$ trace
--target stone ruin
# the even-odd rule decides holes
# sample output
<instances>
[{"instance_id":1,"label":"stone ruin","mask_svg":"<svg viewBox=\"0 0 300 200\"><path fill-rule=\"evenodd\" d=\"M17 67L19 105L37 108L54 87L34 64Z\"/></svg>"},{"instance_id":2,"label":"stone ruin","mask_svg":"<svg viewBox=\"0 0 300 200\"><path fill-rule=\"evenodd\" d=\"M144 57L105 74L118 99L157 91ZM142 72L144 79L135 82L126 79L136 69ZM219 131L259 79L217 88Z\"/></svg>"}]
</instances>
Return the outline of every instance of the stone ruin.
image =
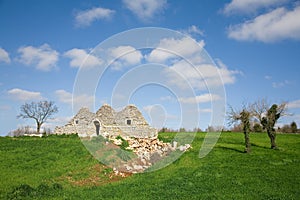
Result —
<instances>
[{"instance_id":1,"label":"stone ruin","mask_svg":"<svg viewBox=\"0 0 300 200\"><path fill-rule=\"evenodd\" d=\"M137 107L133 105L129 105L119 112L116 112L112 107L105 103L96 113L93 113L88 110L88 108L81 108L75 116L64 126L60 127L56 127L54 131L55 134L72 134L77 133L81 137L91 137L101 135L104 137L115 137L119 135L123 137L146 138L150 138L157 137L157 130L149 125L146 121Z\"/></svg>"},{"instance_id":2,"label":"stone ruin","mask_svg":"<svg viewBox=\"0 0 300 200\"><path fill-rule=\"evenodd\" d=\"M192 147L188 144L178 145L176 141L172 143L164 143L157 138L158 135L157 130L149 125L135 105L127 105L123 110L116 112L112 107L105 103L96 113L92 113L86 108L81 108L75 116L64 126L55 128L54 133L57 134L72 134L77 133L82 138L85 145L91 145L93 140L87 138L97 138L98 135L103 138L105 142L101 144L97 143L96 150L91 153L101 161L104 156L103 152L110 151L110 157L114 159L114 164L119 166L113 168L116 174L124 172L127 173L137 173L142 172L150 167L158 161L161 160L172 152L179 151L183 152ZM135 154L135 158L129 161L123 161L122 159L116 158L115 153L121 151L120 147L124 139L127 141L128 145L123 153L127 151ZM119 164L115 164L120 160Z\"/></svg>"},{"instance_id":3,"label":"stone ruin","mask_svg":"<svg viewBox=\"0 0 300 200\"><path fill-rule=\"evenodd\" d=\"M114 169L115 172L122 171L120 172L138 173L143 172L152 166L159 162L160 162L168 156L172 153L176 153L176 149L178 154L186 151L191 148L190 144L180 145L179 146L175 140L171 143L166 143L161 141L157 138L126 138L129 144L129 145L126 149L131 151L137 155L137 159L133 159ZM117 140L113 140L114 143L117 144Z\"/></svg>"}]
</instances>

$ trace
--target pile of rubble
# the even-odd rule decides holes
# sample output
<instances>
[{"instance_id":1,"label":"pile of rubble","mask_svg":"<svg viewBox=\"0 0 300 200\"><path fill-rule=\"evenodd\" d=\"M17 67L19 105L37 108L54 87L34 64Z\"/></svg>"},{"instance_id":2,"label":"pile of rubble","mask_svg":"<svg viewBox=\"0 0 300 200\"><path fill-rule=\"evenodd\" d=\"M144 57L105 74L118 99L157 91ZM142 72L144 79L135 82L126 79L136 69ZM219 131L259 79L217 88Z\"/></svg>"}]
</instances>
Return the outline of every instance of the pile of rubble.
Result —
<instances>
[{"instance_id":1,"label":"pile of rubble","mask_svg":"<svg viewBox=\"0 0 300 200\"><path fill-rule=\"evenodd\" d=\"M133 173L137 173L142 172L172 152L178 150L184 152L191 148L191 144L187 144L178 146L178 143L174 140L172 144L170 143L165 143L161 141L157 138L123 138L128 142L129 146L125 149L131 151L137 155L137 158L128 162L120 169L113 169L117 172L119 171ZM121 139L112 139L113 143L117 145L121 145L122 141Z\"/></svg>"}]
</instances>

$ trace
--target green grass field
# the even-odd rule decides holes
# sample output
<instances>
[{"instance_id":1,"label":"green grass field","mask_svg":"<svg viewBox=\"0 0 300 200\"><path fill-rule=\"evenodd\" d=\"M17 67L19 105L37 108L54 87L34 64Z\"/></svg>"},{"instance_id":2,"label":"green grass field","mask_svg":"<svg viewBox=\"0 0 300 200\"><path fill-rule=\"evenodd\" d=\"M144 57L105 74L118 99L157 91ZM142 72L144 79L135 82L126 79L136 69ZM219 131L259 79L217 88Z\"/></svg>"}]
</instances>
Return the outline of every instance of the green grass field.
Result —
<instances>
[{"instance_id":1,"label":"green grass field","mask_svg":"<svg viewBox=\"0 0 300 200\"><path fill-rule=\"evenodd\" d=\"M76 136L52 136L44 138L0 138L0 178L0 199L7 199L190 199L300 199L300 135L292 135L282 134L277 136L277 143L280 150L271 150L267 134L251 134L252 153L244 154L243 133L223 133L214 149L203 159L198 158L199 150L206 133L198 133L192 145L193 149L187 152L176 161L163 169L149 173L137 174L124 178L114 176L112 170L102 165L91 156ZM169 140L175 135L171 133L164 133L159 137Z\"/></svg>"}]
</instances>

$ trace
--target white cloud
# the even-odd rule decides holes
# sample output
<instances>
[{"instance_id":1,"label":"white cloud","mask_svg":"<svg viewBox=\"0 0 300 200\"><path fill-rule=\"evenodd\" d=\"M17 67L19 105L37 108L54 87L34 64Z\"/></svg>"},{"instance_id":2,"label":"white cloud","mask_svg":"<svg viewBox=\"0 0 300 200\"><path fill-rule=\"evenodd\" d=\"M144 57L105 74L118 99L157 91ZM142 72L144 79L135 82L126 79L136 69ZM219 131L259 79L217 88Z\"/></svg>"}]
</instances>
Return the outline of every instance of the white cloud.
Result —
<instances>
[{"instance_id":1,"label":"white cloud","mask_svg":"<svg viewBox=\"0 0 300 200\"><path fill-rule=\"evenodd\" d=\"M71 105L73 105L72 104L76 106L76 109L78 109L82 107L87 107L91 108L93 106L94 100L94 96L86 95L88 94L83 94L75 96L73 96L73 94L68 92L64 90L57 90L56 89L55 94L60 102L65 103Z\"/></svg>"},{"instance_id":2,"label":"white cloud","mask_svg":"<svg viewBox=\"0 0 300 200\"><path fill-rule=\"evenodd\" d=\"M273 82L272 85L273 88L281 88L287 85L291 84L291 82L287 80L286 80L282 82Z\"/></svg>"},{"instance_id":3,"label":"white cloud","mask_svg":"<svg viewBox=\"0 0 300 200\"><path fill-rule=\"evenodd\" d=\"M145 56L146 60L150 62L163 63L170 66L164 70L168 83L177 86L182 89L186 89L187 87L192 86L192 88L200 90L207 89L207 85L211 88L221 86L224 84L231 84L235 82L235 74L242 74L238 71L229 70L227 66L219 59L216 59L217 66L213 64L210 58L203 49L205 44L203 40L198 42L189 37L184 37L179 39L169 38L162 38L156 48L152 50L149 54ZM188 63L191 62L192 64Z\"/></svg>"},{"instance_id":4,"label":"white cloud","mask_svg":"<svg viewBox=\"0 0 300 200\"><path fill-rule=\"evenodd\" d=\"M177 86L183 89L185 89L181 87L186 87L188 82L193 88L200 90L206 90L208 85L210 88L215 87L221 86L227 84L233 84L235 81L235 74L239 74L239 71L234 71L224 67L224 66L220 67L210 64L203 64L192 66L184 61L180 61L165 70L169 83Z\"/></svg>"},{"instance_id":5,"label":"white cloud","mask_svg":"<svg viewBox=\"0 0 300 200\"><path fill-rule=\"evenodd\" d=\"M74 48L64 53L64 57L65 56L71 59L70 64L71 67L76 67L91 68L96 67L102 64L104 62L99 58L98 58L95 56L86 52L85 50L81 49Z\"/></svg>"},{"instance_id":6,"label":"white cloud","mask_svg":"<svg viewBox=\"0 0 300 200\"><path fill-rule=\"evenodd\" d=\"M262 8L267 8L277 6L282 4L288 1L289 0L232 0L230 3L226 4L224 10L222 11L226 14L245 13L247 14L252 13Z\"/></svg>"},{"instance_id":7,"label":"white cloud","mask_svg":"<svg viewBox=\"0 0 300 200\"><path fill-rule=\"evenodd\" d=\"M164 96L159 98L161 99L159 100L164 101L174 101L174 98L171 96Z\"/></svg>"},{"instance_id":8,"label":"white cloud","mask_svg":"<svg viewBox=\"0 0 300 200\"><path fill-rule=\"evenodd\" d=\"M211 94L207 93L208 94L204 94L192 97L184 98L179 98L179 102L184 103L190 104L201 103L206 103L208 102L220 100L220 96L215 94Z\"/></svg>"},{"instance_id":9,"label":"white cloud","mask_svg":"<svg viewBox=\"0 0 300 200\"><path fill-rule=\"evenodd\" d=\"M8 53L5 49L1 48L0 49L0 62L10 63L11 61Z\"/></svg>"},{"instance_id":10,"label":"white cloud","mask_svg":"<svg viewBox=\"0 0 300 200\"><path fill-rule=\"evenodd\" d=\"M60 102L70 104L72 104L72 94L68 92L67 92L64 90L56 90L55 93L58 98Z\"/></svg>"},{"instance_id":11,"label":"white cloud","mask_svg":"<svg viewBox=\"0 0 300 200\"><path fill-rule=\"evenodd\" d=\"M221 77L224 84L231 84L235 83L235 77L234 75L238 74L243 75L243 72L242 71L234 70L229 70L227 65L224 64L221 59L215 59L216 63L218 67L219 72L220 72Z\"/></svg>"},{"instance_id":12,"label":"white cloud","mask_svg":"<svg viewBox=\"0 0 300 200\"><path fill-rule=\"evenodd\" d=\"M189 34L196 34L202 36L204 35L204 32L196 26L194 25L193 25L189 27L186 32Z\"/></svg>"},{"instance_id":13,"label":"white cloud","mask_svg":"<svg viewBox=\"0 0 300 200\"><path fill-rule=\"evenodd\" d=\"M146 105L148 106L144 106L143 109L144 110L148 113L152 111L151 110L156 106L154 105Z\"/></svg>"},{"instance_id":14,"label":"white cloud","mask_svg":"<svg viewBox=\"0 0 300 200\"><path fill-rule=\"evenodd\" d=\"M272 76L266 75L264 78L267 80L271 80L272 78Z\"/></svg>"},{"instance_id":15,"label":"white cloud","mask_svg":"<svg viewBox=\"0 0 300 200\"><path fill-rule=\"evenodd\" d=\"M123 0L123 2L128 9L132 12L140 19L144 21L150 20L154 18L154 16L160 13L165 9L167 2L166 0Z\"/></svg>"},{"instance_id":16,"label":"white cloud","mask_svg":"<svg viewBox=\"0 0 300 200\"><path fill-rule=\"evenodd\" d=\"M210 108L206 108L198 110L203 113L212 113L212 109Z\"/></svg>"},{"instance_id":17,"label":"white cloud","mask_svg":"<svg viewBox=\"0 0 300 200\"><path fill-rule=\"evenodd\" d=\"M293 121L296 122L296 123L298 127L299 130L300 122L300 114L295 114L297 115L290 116L290 121L293 122Z\"/></svg>"},{"instance_id":18,"label":"white cloud","mask_svg":"<svg viewBox=\"0 0 300 200\"><path fill-rule=\"evenodd\" d=\"M56 63L58 60L59 53L51 48L48 44L43 44L42 46L38 47L28 46L19 48L18 51L21 55L18 59L18 61L26 65L36 65L36 69L44 71L49 71L54 68L56 67Z\"/></svg>"},{"instance_id":19,"label":"white cloud","mask_svg":"<svg viewBox=\"0 0 300 200\"><path fill-rule=\"evenodd\" d=\"M159 129L160 128L164 127L167 119L168 117L168 115L165 109L162 105L158 104L153 104L155 105L148 105L144 107L143 106L143 110L145 110L150 118L150 125L154 127Z\"/></svg>"},{"instance_id":20,"label":"white cloud","mask_svg":"<svg viewBox=\"0 0 300 200\"><path fill-rule=\"evenodd\" d=\"M13 88L15 89L12 89L7 92L9 95L10 96L14 99L20 101L38 100L42 100L43 98L40 92L36 92L24 90L17 88Z\"/></svg>"},{"instance_id":21,"label":"white cloud","mask_svg":"<svg viewBox=\"0 0 300 200\"><path fill-rule=\"evenodd\" d=\"M60 117L55 117L47 120L47 122L43 124L43 128L46 129L50 128L53 132L56 126L62 126L68 123L72 118L72 116L58 116Z\"/></svg>"},{"instance_id":22,"label":"white cloud","mask_svg":"<svg viewBox=\"0 0 300 200\"><path fill-rule=\"evenodd\" d=\"M293 102L288 102L288 108L300 108L300 98L299 100L291 101Z\"/></svg>"},{"instance_id":23,"label":"white cloud","mask_svg":"<svg viewBox=\"0 0 300 200\"><path fill-rule=\"evenodd\" d=\"M238 40L250 40L250 41L254 40L266 42L271 42L286 39L291 39L300 40L300 6L296 6L293 10L288 10L283 7L278 8L270 12L258 16L254 19L243 23L238 25L230 26L228 30L228 37Z\"/></svg>"},{"instance_id":24,"label":"white cloud","mask_svg":"<svg viewBox=\"0 0 300 200\"><path fill-rule=\"evenodd\" d=\"M135 65L140 63L143 57L142 53L131 46L120 46L118 47L117 47L109 49L109 56L114 60L108 61L110 62L114 61L112 68L115 70L120 70L124 67L128 66L129 65Z\"/></svg>"},{"instance_id":25,"label":"white cloud","mask_svg":"<svg viewBox=\"0 0 300 200\"><path fill-rule=\"evenodd\" d=\"M297 122L296 123L299 129L300 123L300 114L296 113L298 114L287 115L289 116L284 116L284 118L279 121L281 122L277 123L276 122L276 127L283 127L285 125L290 125L292 121L293 122ZM299 106L298 108L300 108Z\"/></svg>"},{"instance_id":26,"label":"white cloud","mask_svg":"<svg viewBox=\"0 0 300 200\"><path fill-rule=\"evenodd\" d=\"M292 83L292 82L288 80L283 80L285 81L277 82L272 82L272 87L277 89L280 88L284 87ZM272 79L272 77L268 75L267 74L264 78L267 80L271 81Z\"/></svg>"},{"instance_id":27,"label":"white cloud","mask_svg":"<svg viewBox=\"0 0 300 200\"><path fill-rule=\"evenodd\" d=\"M196 60L198 54L200 54L205 44L203 40L196 42L192 39L188 37L184 37L180 39L168 38L166 38L162 39L158 45L159 46L155 49L146 57L149 62L157 62L159 63L167 61L168 59L175 58L179 56L183 57L184 58L189 58L193 57L194 59L192 60Z\"/></svg>"},{"instance_id":28,"label":"white cloud","mask_svg":"<svg viewBox=\"0 0 300 200\"><path fill-rule=\"evenodd\" d=\"M102 19L110 19L115 12L116 11L105 8L98 7L87 10L78 12L75 17L76 25L81 27L85 27L88 26L94 21Z\"/></svg>"}]
</instances>

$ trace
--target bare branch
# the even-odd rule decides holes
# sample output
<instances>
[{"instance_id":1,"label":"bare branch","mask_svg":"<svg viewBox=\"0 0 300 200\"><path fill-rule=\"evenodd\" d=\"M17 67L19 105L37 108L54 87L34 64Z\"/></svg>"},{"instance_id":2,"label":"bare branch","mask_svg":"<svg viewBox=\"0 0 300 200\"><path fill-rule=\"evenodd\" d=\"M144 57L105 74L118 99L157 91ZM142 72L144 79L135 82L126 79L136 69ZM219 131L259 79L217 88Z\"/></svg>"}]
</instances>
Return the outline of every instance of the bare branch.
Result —
<instances>
[{"instance_id":1,"label":"bare branch","mask_svg":"<svg viewBox=\"0 0 300 200\"><path fill-rule=\"evenodd\" d=\"M251 115L257 119L261 124L263 116L265 115L270 106L269 101L268 103L267 99L263 98L264 99L259 99L252 104L250 106L250 111Z\"/></svg>"},{"instance_id":2,"label":"bare branch","mask_svg":"<svg viewBox=\"0 0 300 200\"><path fill-rule=\"evenodd\" d=\"M288 113L288 103L286 102L281 102L283 103L279 104L277 110L278 114L280 114L280 116L290 116L294 115L292 113Z\"/></svg>"},{"instance_id":3,"label":"bare branch","mask_svg":"<svg viewBox=\"0 0 300 200\"><path fill-rule=\"evenodd\" d=\"M25 104L21 106L21 113L16 117L21 118L31 118L35 120L37 125L37 132L39 132L40 128L45 121L50 117L57 112L58 112L58 110L57 106L54 105L54 102L50 101L39 101L41 102L37 102L25 103Z\"/></svg>"},{"instance_id":4,"label":"bare branch","mask_svg":"<svg viewBox=\"0 0 300 200\"><path fill-rule=\"evenodd\" d=\"M230 105L228 105L229 109L229 111L227 113L228 125L232 125L236 123L240 120L240 113L242 112L232 109L234 108Z\"/></svg>"}]
</instances>

